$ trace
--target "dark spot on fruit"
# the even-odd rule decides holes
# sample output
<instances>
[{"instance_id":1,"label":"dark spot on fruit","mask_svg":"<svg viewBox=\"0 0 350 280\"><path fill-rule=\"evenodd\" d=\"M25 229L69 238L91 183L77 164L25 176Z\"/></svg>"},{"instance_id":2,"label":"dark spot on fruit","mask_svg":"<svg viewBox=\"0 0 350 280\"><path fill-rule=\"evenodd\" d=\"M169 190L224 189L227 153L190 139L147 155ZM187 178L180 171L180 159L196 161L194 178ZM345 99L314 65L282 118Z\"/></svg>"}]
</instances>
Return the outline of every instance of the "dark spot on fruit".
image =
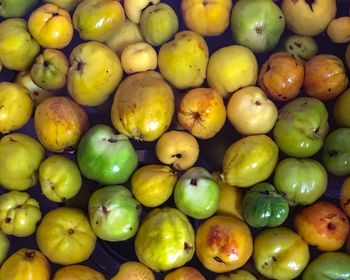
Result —
<instances>
[{"instance_id":1,"label":"dark spot on fruit","mask_svg":"<svg viewBox=\"0 0 350 280\"><path fill-rule=\"evenodd\" d=\"M315 129L314 130L314 134L318 134L320 131L320 127L319 127Z\"/></svg>"},{"instance_id":2,"label":"dark spot on fruit","mask_svg":"<svg viewBox=\"0 0 350 280\"><path fill-rule=\"evenodd\" d=\"M15 209L21 209L22 207L22 205L20 204L16 206Z\"/></svg>"},{"instance_id":3,"label":"dark spot on fruit","mask_svg":"<svg viewBox=\"0 0 350 280\"><path fill-rule=\"evenodd\" d=\"M107 75L109 72L107 69L106 71Z\"/></svg>"},{"instance_id":4,"label":"dark spot on fruit","mask_svg":"<svg viewBox=\"0 0 350 280\"><path fill-rule=\"evenodd\" d=\"M179 159L183 157L182 156L179 152L178 154L172 155L172 157L175 157Z\"/></svg>"},{"instance_id":5,"label":"dark spot on fruit","mask_svg":"<svg viewBox=\"0 0 350 280\"><path fill-rule=\"evenodd\" d=\"M76 149L75 145L73 145L66 147L64 150L64 152L69 153L74 153L75 151L75 147Z\"/></svg>"},{"instance_id":6,"label":"dark spot on fruit","mask_svg":"<svg viewBox=\"0 0 350 280\"><path fill-rule=\"evenodd\" d=\"M302 48L302 44L298 42L295 42L295 44L298 48Z\"/></svg>"},{"instance_id":7,"label":"dark spot on fruit","mask_svg":"<svg viewBox=\"0 0 350 280\"><path fill-rule=\"evenodd\" d=\"M103 213L106 214L108 213L108 209L104 206L102 206Z\"/></svg>"},{"instance_id":8,"label":"dark spot on fruit","mask_svg":"<svg viewBox=\"0 0 350 280\"><path fill-rule=\"evenodd\" d=\"M338 154L339 153L335 150L330 150L328 153L330 157L337 156Z\"/></svg>"},{"instance_id":9,"label":"dark spot on fruit","mask_svg":"<svg viewBox=\"0 0 350 280\"><path fill-rule=\"evenodd\" d=\"M350 204L350 198L342 205L346 206Z\"/></svg>"},{"instance_id":10,"label":"dark spot on fruit","mask_svg":"<svg viewBox=\"0 0 350 280\"><path fill-rule=\"evenodd\" d=\"M9 138L10 142L17 142L17 140L16 140L11 137Z\"/></svg>"},{"instance_id":11,"label":"dark spot on fruit","mask_svg":"<svg viewBox=\"0 0 350 280\"><path fill-rule=\"evenodd\" d=\"M53 18L54 17L59 15L59 13L55 13L57 12L53 13L52 14Z\"/></svg>"},{"instance_id":12,"label":"dark spot on fruit","mask_svg":"<svg viewBox=\"0 0 350 280\"><path fill-rule=\"evenodd\" d=\"M261 102L260 101L256 101L255 104L259 106L260 104L261 106Z\"/></svg>"},{"instance_id":13,"label":"dark spot on fruit","mask_svg":"<svg viewBox=\"0 0 350 280\"><path fill-rule=\"evenodd\" d=\"M223 262L219 257L216 256L212 258L214 259L214 260L220 263L224 263Z\"/></svg>"},{"instance_id":14,"label":"dark spot on fruit","mask_svg":"<svg viewBox=\"0 0 350 280\"><path fill-rule=\"evenodd\" d=\"M192 178L190 182L191 185L196 186L197 186L197 179L193 178Z\"/></svg>"},{"instance_id":15,"label":"dark spot on fruit","mask_svg":"<svg viewBox=\"0 0 350 280\"><path fill-rule=\"evenodd\" d=\"M204 6L207 6L209 4L207 0L203 0L203 2L202 2Z\"/></svg>"},{"instance_id":16,"label":"dark spot on fruit","mask_svg":"<svg viewBox=\"0 0 350 280\"><path fill-rule=\"evenodd\" d=\"M117 139L109 138L107 141L110 143L115 143L119 141Z\"/></svg>"},{"instance_id":17,"label":"dark spot on fruit","mask_svg":"<svg viewBox=\"0 0 350 280\"><path fill-rule=\"evenodd\" d=\"M98 225L99 223L97 220L95 224Z\"/></svg>"},{"instance_id":18,"label":"dark spot on fruit","mask_svg":"<svg viewBox=\"0 0 350 280\"><path fill-rule=\"evenodd\" d=\"M277 261L277 257L276 256L272 256L272 259L275 263Z\"/></svg>"},{"instance_id":19,"label":"dark spot on fruit","mask_svg":"<svg viewBox=\"0 0 350 280\"><path fill-rule=\"evenodd\" d=\"M261 191L260 194L262 195L266 195L266 196L270 195L270 192L267 190L263 191Z\"/></svg>"},{"instance_id":20,"label":"dark spot on fruit","mask_svg":"<svg viewBox=\"0 0 350 280\"><path fill-rule=\"evenodd\" d=\"M2 109L4 106L5 105L0 105L0 109Z\"/></svg>"},{"instance_id":21,"label":"dark spot on fruit","mask_svg":"<svg viewBox=\"0 0 350 280\"><path fill-rule=\"evenodd\" d=\"M5 219L5 223L8 223L6 224L11 223L12 219L10 217L6 217Z\"/></svg>"},{"instance_id":22,"label":"dark spot on fruit","mask_svg":"<svg viewBox=\"0 0 350 280\"><path fill-rule=\"evenodd\" d=\"M314 5L315 0L305 0L308 5L310 8L312 12L314 12L313 7L313 3Z\"/></svg>"},{"instance_id":23,"label":"dark spot on fruit","mask_svg":"<svg viewBox=\"0 0 350 280\"><path fill-rule=\"evenodd\" d=\"M28 251L30 252L25 252L25 259L29 261L33 260L33 259L35 256L35 251Z\"/></svg>"},{"instance_id":24,"label":"dark spot on fruit","mask_svg":"<svg viewBox=\"0 0 350 280\"><path fill-rule=\"evenodd\" d=\"M83 67L83 63L82 62L78 62L77 67L77 71L81 71Z\"/></svg>"},{"instance_id":25,"label":"dark spot on fruit","mask_svg":"<svg viewBox=\"0 0 350 280\"><path fill-rule=\"evenodd\" d=\"M71 235L74 233L74 229L70 229L72 228L68 229L68 234Z\"/></svg>"},{"instance_id":26,"label":"dark spot on fruit","mask_svg":"<svg viewBox=\"0 0 350 280\"><path fill-rule=\"evenodd\" d=\"M279 15L279 19L282 19L284 17L280 16Z\"/></svg>"},{"instance_id":27,"label":"dark spot on fruit","mask_svg":"<svg viewBox=\"0 0 350 280\"><path fill-rule=\"evenodd\" d=\"M328 230L333 231L337 228L336 227L333 223L328 223L327 226Z\"/></svg>"},{"instance_id":28,"label":"dark spot on fruit","mask_svg":"<svg viewBox=\"0 0 350 280\"><path fill-rule=\"evenodd\" d=\"M132 231L132 227L130 227L129 230Z\"/></svg>"},{"instance_id":29,"label":"dark spot on fruit","mask_svg":"<svg viewBox=\"0 0 350 280\"><path fill-rule=\"evenodd\" d=\"M191 246L186 242L184 242L184 249L188 255L192 250L194 248Z\"/></svg>"},{"instance_id":30,"label":"dark spot on fruit","mask_svg":"<svg viewBox=\"0 0 350 280\"><path fill-rule=\"evenodd\" d=\"M331 90L331 88L328 88L328 92L332 91Z\"/></svg>"},{"instance_id":31,"label":"dark spot on fruit","mask_svg":"<svg viewBox=\"0 0 350 280\"><path fill-rule=\"evenodd\" d=\"M262 28L258 26L258 28L257 26L255 30L257 34L262 34L263 30Z\"/></svg>"},{"instance_id":32,"label":"dark spot on fruit","mask_svg":"<svg viewBox=\"0 0 350 280\"><path fill-rule=\"evenodd\" d=\"M292 45L289 45L289 49L292 50L294 49Z\"/></svg>"},{"instance_id":33,"label":"dark spot on fruit","mask_svg":"<svg viewBox=\"0 0 350 280\"><path fill-rule=\"evenodd\" d=\"M39 96L39 93L35 91L32 93L34 96Z\"/></svg>"}]
</instances>

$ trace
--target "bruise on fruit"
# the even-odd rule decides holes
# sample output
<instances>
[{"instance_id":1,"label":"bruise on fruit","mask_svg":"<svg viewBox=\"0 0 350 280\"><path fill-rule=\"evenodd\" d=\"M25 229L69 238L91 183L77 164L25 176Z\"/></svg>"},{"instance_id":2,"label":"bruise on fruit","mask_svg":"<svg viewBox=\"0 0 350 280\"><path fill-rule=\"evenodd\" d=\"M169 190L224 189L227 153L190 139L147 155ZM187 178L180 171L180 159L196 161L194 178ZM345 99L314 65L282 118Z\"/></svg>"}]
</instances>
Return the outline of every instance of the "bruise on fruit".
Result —
<instances>
[{"instance_id":1,"label":"bruise on fruit","mask_svg":"<svg viewBox=\"0 0 350 280\"><path fill-rule=\"evenodd\" d=\"M186 242L184 242L184 249L188 255L189 254L190 254L193 249L193 246L191 246Z\"/></svg>"},{"instance_id":2,"label":"bruise on fruit","mask_svg":"<svg viewBox=\"0 0 350 280\"><path fill-rule=\"evenodd\" d=\"M197 186L197 179L193 178L190 180L190 184L194 186Z\"/></svg>"},{"instance_id":3,"label":"bruise on fruit","mask_svg":"<svg viewBox=\"0 0 350 280\"><path fill-rule=\"evenodd\" d=\"M214 250L216 251L223 252L228 256L230 262L234 261L238 259L239 259L236 248L237 248L237 244L233 239L231 235L223 229L218 226L214 226L210 228L208 235L207 242L210 247L215 248ZM220 258L219 257L220 262L226 262ZM217 255L216 258L218 258Z\"/></svg>"}]
</instances>

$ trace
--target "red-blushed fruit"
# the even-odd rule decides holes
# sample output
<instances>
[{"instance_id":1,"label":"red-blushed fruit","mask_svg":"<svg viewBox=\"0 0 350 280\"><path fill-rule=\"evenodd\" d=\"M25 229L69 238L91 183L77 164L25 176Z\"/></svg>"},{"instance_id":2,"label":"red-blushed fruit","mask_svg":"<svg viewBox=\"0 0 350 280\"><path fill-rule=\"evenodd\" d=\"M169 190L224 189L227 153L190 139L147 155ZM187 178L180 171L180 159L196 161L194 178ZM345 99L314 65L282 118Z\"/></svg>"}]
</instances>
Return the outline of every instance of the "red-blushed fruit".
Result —
<instances>
[{"instance_id":1,"label":"red-blushed fruit","mask_svg":"<svg viewBox=\"0 0 350 280\"><path fill-rule=\"evenodd\" d=\"M299 95L301 89L304 81L304 67L301 62L292 55L286 52L278 52L271 55L265 62L261 67L258 79L259 86L264 90L268 97L274 100L279 101L287 101L292 99Z\"/></svg>"},{"instance_id":2,"label":"red-blushed fruit","mask_svg":"<svg viewBox=\"0 0 350 280\"><path fill-rule=\"evenodd\" d=\"M319 201L300 211L294 218L294 225L297 231L308 244L315 246L321 251L335 251L340 249L345 244L349 231L349 222L347 217L343 211L339 207L332 203L325 201Z\"/></svg>"},{"instance_id":3,"label":"red-blushed fruit","mask_svg":"<svg viewBox=\"0 0 350 280\"><path fill-rule=\"evenodd\" d=\"M324 101L333 99L342 93L346 88L348 84L348 80L344 64L341 59L333 55L327 54L318 55L309 60L305 65L305 69L304 88L306 94Z\"/></svg>"},{"instance_id":4,"label":"red-blushed fruit","mask_svg":"<svg viewBox=\"0 0 350 280\"><path fill-rule=\"evenodd\" d=\"M239 219L231 216L226 216L216 215L206 220L196 231L196 253L202 265L209 270L218 273L223 273L242 267L248 260L251 256L253 251L253 238L248 225Z\"/></svg>"}]
</instances>

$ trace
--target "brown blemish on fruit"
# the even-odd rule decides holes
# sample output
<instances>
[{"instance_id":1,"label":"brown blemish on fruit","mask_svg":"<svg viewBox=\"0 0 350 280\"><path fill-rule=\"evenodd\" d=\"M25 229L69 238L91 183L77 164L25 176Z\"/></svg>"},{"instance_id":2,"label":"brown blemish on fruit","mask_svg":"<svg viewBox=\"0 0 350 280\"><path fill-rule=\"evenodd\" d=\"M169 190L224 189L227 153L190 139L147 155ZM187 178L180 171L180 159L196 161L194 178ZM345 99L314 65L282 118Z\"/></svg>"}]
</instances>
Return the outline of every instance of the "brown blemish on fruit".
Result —
<instances>
[{"instance_id":1,"label":"brown blemish on fruit","mask_svg":"<svg viewBox=\"0 0 350 280\"><path fill-rule=\"evenodd\" d=\"M67 231L69 235L72 235L74 233L74 229L70 228L71 229L67 229L69 230Z\"/></svg>"},{"instance_id":2,"label":"brown blemish on fruit","mask_svg":"<svg viewBox=\"0 0 350 280\"><path fill-rule=\"evenodd\" d=\"M186 242L184 242L184 249L188 255L193 249L193 246L191 246Z\"/></svg>"},{"instance_id":3,"label":"brown blemish on fruit","mask_svg":"<svg viewBox=\"0 0 350 280\"><path fill-rule=\"evenodd\" d=\"M25 253L24 255L26 260L28 261L32 261L34 259L35 255L35 251L28 251L30 252L25 252Z\"/></svg>"}]
</instances>

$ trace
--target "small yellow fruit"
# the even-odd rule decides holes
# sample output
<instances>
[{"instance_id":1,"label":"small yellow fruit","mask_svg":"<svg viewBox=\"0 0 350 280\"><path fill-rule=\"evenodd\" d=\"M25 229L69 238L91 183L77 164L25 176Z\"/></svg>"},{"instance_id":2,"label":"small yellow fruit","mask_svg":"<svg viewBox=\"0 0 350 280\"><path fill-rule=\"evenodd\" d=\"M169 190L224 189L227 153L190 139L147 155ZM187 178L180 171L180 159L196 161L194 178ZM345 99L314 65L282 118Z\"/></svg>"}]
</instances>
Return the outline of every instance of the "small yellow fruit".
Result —
<instances>
[{"instance_id":1,"label":"small yellow fruit","mask_svg":"<svg viewBox=\"0 0 350 280\"><path fill-rule=\"evenodd\" d=\"M110 280L155 280L155 277L151 269L149 268L145 265L139 262L129 261L130 262L123 263L120 267L118 273Z\"/></svg>"},{"instance_id":2,"label":"small yellow fruit","mask_svg":"<svg viewBox=\"0 0 350 280\"><path fill-rule=\"evenodd\" d=\"M174 187L177 180L177 176L175 172L169 167L165 165L150 164L142 167L137 170L132 177L131 182L131 189L133 194L138 201L143 205L147 207L156 207L164 203L170 197L173 192Z\"/></svg>"},{"instance_id":3,"label":"small yellow fruit","mask_svg":"<svg viewBox=\"0 0 350 280\"><path fill-rule=\"evenodd\" d=\"M105 277L99 272L87 266L83 265L72 265L68 266L65 266L56 271L54 275L52 280L105 280Z\"/></svg>"},{"instance_id":4,"label":"small yellow fruit","mask_svg":"<svg viewBox=\"0 0 350 280\"><path fill-rule=\"evenodd\" d=\"M350 16L345 16L347 17L340 17L332 20L329 24L327 28L327 34L333 43L346 43L350 42Z\"/></svg>"}]
</instances>

